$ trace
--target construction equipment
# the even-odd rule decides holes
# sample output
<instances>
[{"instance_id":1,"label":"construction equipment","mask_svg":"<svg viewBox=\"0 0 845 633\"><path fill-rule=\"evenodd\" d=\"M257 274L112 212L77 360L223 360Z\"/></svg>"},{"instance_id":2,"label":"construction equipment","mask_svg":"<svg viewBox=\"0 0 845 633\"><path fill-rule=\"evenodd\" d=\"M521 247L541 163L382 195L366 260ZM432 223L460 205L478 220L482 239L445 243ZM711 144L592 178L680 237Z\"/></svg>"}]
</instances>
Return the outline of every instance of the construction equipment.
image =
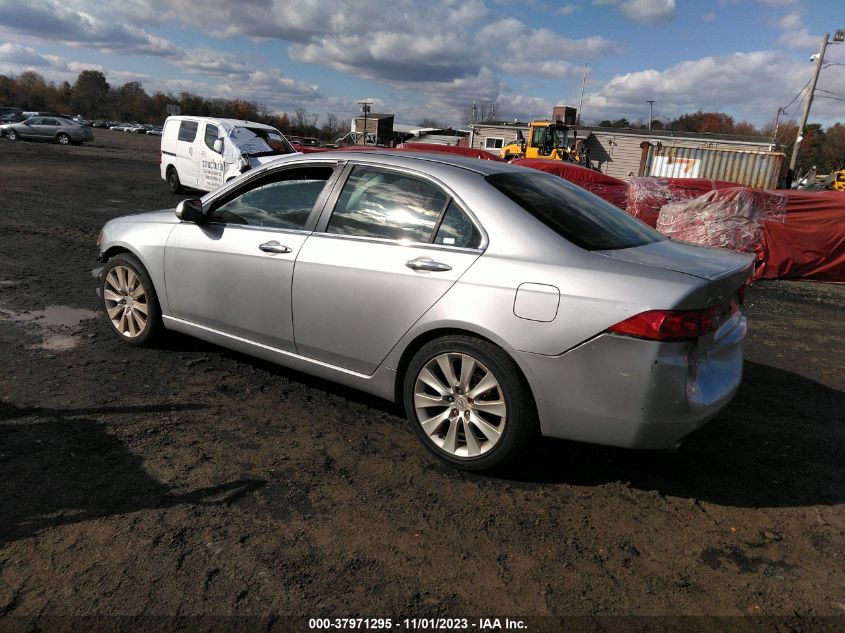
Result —
<instances>
[{"instance_id":1,"label":"construction equipment","mask_svg":"<svg viewBox=\"0 0 845 633\"><path fill-rule=\"evenodd\" d=\"M845 192L845 168L834 173L835 175L835 179L832 184L832 188L837 191Z\"/></svg>"},{"instance_id":2,"label":"construction equipment","mask_svg":"<svg viewBox=\"0 0 845 633\"><path fill-rule=\"evenodd\" d=\"M517 131L517 138L516 142L503 147L501 151L501 157L506 160L511 160L515 158L543 158L556 160L573 161L568 145L569 135L569 126L557 121L534 121L529 124L528 137L527 143L521 131Z\"/></svg>"}]
</instances>

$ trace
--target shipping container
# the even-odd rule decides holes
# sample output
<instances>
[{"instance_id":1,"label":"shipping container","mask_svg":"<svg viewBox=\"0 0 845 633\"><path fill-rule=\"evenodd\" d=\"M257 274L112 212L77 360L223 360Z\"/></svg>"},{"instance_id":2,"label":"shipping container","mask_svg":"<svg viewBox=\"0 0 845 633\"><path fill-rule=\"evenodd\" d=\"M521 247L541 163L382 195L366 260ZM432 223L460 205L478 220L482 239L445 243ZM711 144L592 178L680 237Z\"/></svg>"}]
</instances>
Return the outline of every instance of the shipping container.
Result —
<instances>
[{"instance_id":1,"label":"shipping container","mask_svg":"<svg viewBox=\"0 0 845 633\"><path fill-rule=\"evenodd\" d=\"M650 145L645 156L643 175L647 176L681 178L706 178L734 182L751 187L766 189L773 189L777 187L785 157L782 152L705 148L692 148L672 146Z\"/></svg>"}]
</instances>

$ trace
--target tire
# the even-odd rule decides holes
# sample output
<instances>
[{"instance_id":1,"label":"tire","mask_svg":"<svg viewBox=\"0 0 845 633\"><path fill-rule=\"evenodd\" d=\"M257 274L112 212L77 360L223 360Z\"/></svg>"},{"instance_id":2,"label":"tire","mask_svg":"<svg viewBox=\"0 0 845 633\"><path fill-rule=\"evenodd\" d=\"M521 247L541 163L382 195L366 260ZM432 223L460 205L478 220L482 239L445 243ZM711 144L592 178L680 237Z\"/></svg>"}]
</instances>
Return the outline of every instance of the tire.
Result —
<instances>
[{"instance_id":1,"label":"tire","mask_svg":"<svg viewBox=\"0 0 845 633\"><path fill-rule=\"evenodd\" d=\"M176 194L181 193L182 189L181 183L176 168L171 166L166 172L167 178L167 184L172 194Z\"/></svg>"},{"instance_id":2,"label":"tire","mask_svg":"<svg viewBox=\"0 0 845 633\"><path fill-rule=\"evenodd\" d=\"M6 132L6 136L8 140L12 141L16 141L19 137L18 133L15 130L11 129Z\"/></svg>"},{"instance_id":3,"label":"tire","mask_svg":"<svg viewBox=\"0 0 845 633\"><path fill-rule=\"evenodd\" d=\"M122 253L109 259L101 274L100 285L103 309L112 333L127 344L140 347L150 345L161 336L163 329L160 307L153 284L145 268L135 256L127 253Z\"/></svg>"},{"instance_id":4,"label":"tire","mask_svg":"<svg viewBox=\"0 0 845 633\"><path fill-rule=\"evenodd\" d=\"M470 471L489 470L503 465L523 451L538 434L536 409L529 386L514 360L503 350L490 342L470 336L455 335L436 339L424 345L411 359L403 380L403 399L407 416L422 443L441 460L459 469ZM451 382L447 377L447 367L451 367Z\"/></svg>"},{"instance_id":5,"label":"tire","mask_svg":"<svg viewBox=\"0 0 845 633\"><path fill-rule=\"evenodd\" d=\"M56 140L60 145L68 145L70 142L70 138L67 134L63 133L61 133L57 135Z\"/></svg>"}]
</instances>

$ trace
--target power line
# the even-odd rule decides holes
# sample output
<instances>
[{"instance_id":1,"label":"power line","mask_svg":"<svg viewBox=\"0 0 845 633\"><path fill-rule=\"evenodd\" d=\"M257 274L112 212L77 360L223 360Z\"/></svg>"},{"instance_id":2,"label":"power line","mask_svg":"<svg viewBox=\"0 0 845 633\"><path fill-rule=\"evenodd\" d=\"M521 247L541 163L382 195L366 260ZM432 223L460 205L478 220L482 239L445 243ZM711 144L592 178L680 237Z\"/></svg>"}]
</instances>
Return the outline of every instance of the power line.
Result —
<instances>
[{"instance_id":1,"label":"power line","mask_svg":"<svg viewBox=\"0 0 845 633\"><path fill-rule=\"evenodd\" d=\"M783 108L784 114L786 111L805 91L809 85L812 80L811 77L805 84L801 90L800 90L789 104Z\"/></svg>"},{"instance_id":2,"label":"power line","mask_svg":"<svg viewBox=\"0 0 845 633\"><path fill-rule=\"evenodd\" d=\"M825 95L818 95L819 98L845 102L845 98Z\"/></svg>"},{"instance_id":3,"label":"power line","mask_svg":"<svg viewBox=\"0 0 845 633\"><path fill-rule=\"evenodd\" d=\"M817 92L825 93L831 95L841 97L845 97L845 93L841 93L817 88L816 91Z\"/></svg>"}]
</instances>

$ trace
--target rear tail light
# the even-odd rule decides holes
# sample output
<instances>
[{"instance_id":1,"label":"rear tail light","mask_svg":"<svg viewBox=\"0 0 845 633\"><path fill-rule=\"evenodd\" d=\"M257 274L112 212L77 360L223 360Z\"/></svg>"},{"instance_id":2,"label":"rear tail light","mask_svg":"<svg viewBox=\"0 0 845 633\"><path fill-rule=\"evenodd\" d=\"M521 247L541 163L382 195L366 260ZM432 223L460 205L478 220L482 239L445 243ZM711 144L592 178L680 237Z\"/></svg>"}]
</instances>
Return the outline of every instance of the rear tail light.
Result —
<instances>
[{"instance_id":1,"label":"rear tail light","mask_svg":"<svg viewBox=\"0 0 845 633\"><path fill-rule=\"evenodd\" d=\"M608 331L644 339L662 341L685 340L697 338L700 332L701 311L692 311L654 310L640 313L610 327Z\"/></svg>"},{"instance_id":2,"label":"rear tail light","mask_svg":"<svg viewBox=\"0 0 845 633\"><path fill-rule=\"evenodd\" d=\"M655 341L679 341L695 339L718 329L725 317L738 310L737 304L733 301L729 304L714 306L705 309L685 311L669 310L653 310L640 313L608 328L609 332Z\"/></svg>"}]
</instances>

